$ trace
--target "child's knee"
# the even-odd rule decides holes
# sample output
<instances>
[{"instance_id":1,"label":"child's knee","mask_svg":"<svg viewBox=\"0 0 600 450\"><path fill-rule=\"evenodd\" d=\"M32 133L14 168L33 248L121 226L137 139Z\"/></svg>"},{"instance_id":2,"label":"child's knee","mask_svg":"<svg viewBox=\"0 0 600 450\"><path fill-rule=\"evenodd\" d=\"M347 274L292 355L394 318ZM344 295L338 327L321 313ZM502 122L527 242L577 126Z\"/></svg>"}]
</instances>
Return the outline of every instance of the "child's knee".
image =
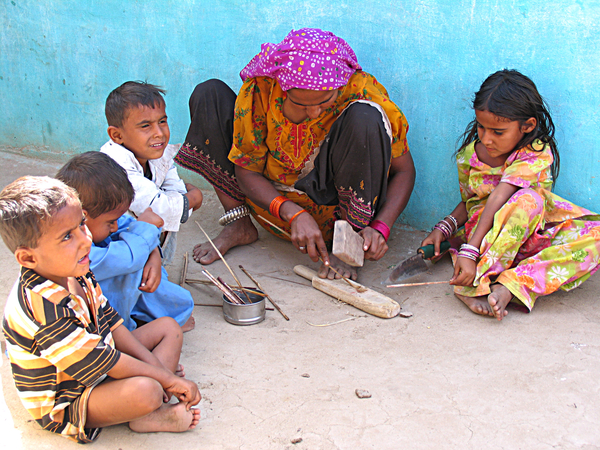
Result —
<instances>
[{"instance_id":1,"label":"child's knee","mask_svg":"<svg viewBox=\"0 0 600 450\"><path fill-rule=\"evenodd\" d=\"M163 389L159 382L152 378L139 376L131 379L136 398L135 402L136 406L149 413L159 408L163 402Z\"/></svg>"},{"instance_id":2,"label":"child's knee","mask_svg":"<svg viewBox=\"0 0 600 450\"><path fill-rule=\"evenodd\" d=\"M536 191L527 188L523 188L518 190L515 194L513 194L507 203L507 205L513 204L515 206L527 212L531 215L536 215L542 212L544 208L544 199Z\"/></svg>"},{"instance_id":3,"label":"child's knee","mask_svg":"<svg viewBox=\"0 0 600 450\"><path fill-rule=\"evenodd\" d=\"M183 335L181 330L181 326L171 317L165 316L154 320L162 331L164 336L173 337L171 338L176 338L182 341L183 339Z\"/></svg>"}]
</instances>

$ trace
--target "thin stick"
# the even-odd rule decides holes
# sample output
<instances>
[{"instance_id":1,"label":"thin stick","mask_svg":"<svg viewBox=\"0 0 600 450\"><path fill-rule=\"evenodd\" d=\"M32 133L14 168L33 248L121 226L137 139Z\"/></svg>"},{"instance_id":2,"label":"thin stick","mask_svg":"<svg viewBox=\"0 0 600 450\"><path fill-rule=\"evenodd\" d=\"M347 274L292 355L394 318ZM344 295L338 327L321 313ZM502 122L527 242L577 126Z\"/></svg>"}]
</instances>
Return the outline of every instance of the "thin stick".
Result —
<instances>
[{"instance_id":1,"label":"thin stick","mask_svg":"<svg viewBox=\"0 0 600 450\"><path fill-rule=\"evenodd\" d=\"M244 268L241 264L239 267L255 284L258 288L260 290L264 292L266 297L271 303L286 320L289 321L289 318L273 300L260 285Z\"/></svg>"},{"instance_id":2,"label":"thin stick","mask_svg":"<svg viewBox=\"0 0 600 450\"><path fill-rule=\"evenodd\" d=\"M186 281L187 272L188 268L188 252L185 252L184 257L184 266L181 277L180 282L180 286L182 286L183 287Z\"/></svg>"},{"instance_id":3,"label":"thin stick","mask_svg":"<svg viewBox=\"0 0 600 450\"><path fill-rule=\"evenodd\" d=\"M356 283L358 286L353 284L345 277L341 274L334 268L328 264L328 266L331 270L338 275L347 283L354 289L358 292L365 292L367 289L363 286ZM291 238L291 235L284 230L279 227L271 222L267 219L261 216L256 216L258 217L285 235ZM319 260L323 263L323 259L319 256Z\"/></svg>"},{"instance_id":4,"label":"thin stick","mask_svg":"<svg viewBox=\"0 0 600 450\"><path fill-rule=\"evenodd\" d=\"M184 281L188 284L194 284L213 285L212 281L205 280L189 279L189 278ZM265 294L259 291L247 288L243 288L242 290L248 293L254 294L263 297L267 296ZM234 291L239 291L241 290L237 287L233 287L229 287Z\"/></svg>"},{"instance_id":5,"label":"thin stick","mask_svg":"<svg viewBox=\"0 0 600 450\"><path fill-rule=\"evenodd\" d=\"M246 297L249 303L251 304L252 302L247 293L243 291L243 287L237 277L228 264L221 253L215 245L208 235L197 221L195 222L204 234L218 255L230 272L240 288Z\"/></svg>"},{"instance_id":6,"label":"thin stick","mask_svg":"<svg viewBox=\"0 0 600 450\"><path fill-rule=\"evenodd\" d=\"M293 280L289 280L284 278L277 277L270 275L266 274L262 274L263 276L267 276L267 277L279 280L296 284L303 286L307 286L305 283L299 282Z\"/></svg>"},{"instance_id":7,"label":"thin stick","mask_svg":"<svg viewBox=\"0 0 600 450\"><path fill-rule=\"evenodd\" d=\"M198 303L194 303L194 306L211 307L218 307L222 308L222 304L210 304ZM265 306L265 310L272 311L274 311L274 308L266 307Z\"/></svg>"},{"instance_id":8,"label":"thin stick","mask_svg":"<svg viewBox=\"0 0 600 450\"><path fill-rule=\"evenodd\" d=\"M436 281L434 282L425 282L417 283L397 284L387 285L386 287L390 288L393 287L402 287L421 286L428 285L443 284L447 284L450 282L448 281Z\"/></svg>"},{"instance_id":9,"label":"thin stick","mask_svg":"<svg viewBox=\"0 0 600 450\"><path fill-rule=\"evenodd\" d=\"M286 236L290 238L291 238L291 235L287 232L278 226L271 222L267 219L259 215L256 216L282 233Z\"/></svg>"},{"instance_id":10,"label":"thin stick","mask_svg":"<svg viewBox=\"0 0 600 450\"><path fill-rule=\"evenodd\" d=\"M237 297L245 304L249 304L252 302L248 303L244 300L244 299L234 292L230 286L225 282L220 278L222 277L217 277L217 279L224 287L227 290Z\"/></svg>"},{"instance_id":11,"label":"thin stick","mask_svg":"<svg viewBox=\"0 0 600 450\"><path fill-rule=\"evenodd\" d=\"M224 286L212 275L207 271L203 269L202 273L210 279L225 295L233 304L243 304L243 302L235 295L226 290Z\"/></svg>"},{"instance_id":12,"label":"thin stick","mask_svg":"<svg viewBox=\"0 0 600 450\"><path fill-rule=\"evenodd\" d=\"M319 324L313 324L307 321L306 323L311 326L316 327L325 327L334 325L357 319L355 318L357 317L352 317L350 318L345 319L335 322L331 323Z\"/></svg>"}]
</instances>

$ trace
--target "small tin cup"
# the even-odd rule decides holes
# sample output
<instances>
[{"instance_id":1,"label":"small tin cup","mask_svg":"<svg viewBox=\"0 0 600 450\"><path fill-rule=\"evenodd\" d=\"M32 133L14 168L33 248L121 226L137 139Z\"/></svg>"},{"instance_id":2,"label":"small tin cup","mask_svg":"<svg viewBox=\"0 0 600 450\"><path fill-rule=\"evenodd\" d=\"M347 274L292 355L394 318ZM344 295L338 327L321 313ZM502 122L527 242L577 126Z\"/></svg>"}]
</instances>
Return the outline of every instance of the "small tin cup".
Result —
<instances>
[{"instance_id":1,"label":"small tin cup","mask_svg":"<svg viewBox=\"0 0 600 450\"><path fill-rule=\"evenodd\" d=\"M247 292L248 295L253 303L247 304L233 304L223 294L223 312L225 320L230 323L236 325L250 325L262 322L265 318L265 297L254 293ZM245 300L247 300L243 293L239 293L238 295ZM253 288L246 288L261 292L260 290Z\"/></svg>"}]
</instances>

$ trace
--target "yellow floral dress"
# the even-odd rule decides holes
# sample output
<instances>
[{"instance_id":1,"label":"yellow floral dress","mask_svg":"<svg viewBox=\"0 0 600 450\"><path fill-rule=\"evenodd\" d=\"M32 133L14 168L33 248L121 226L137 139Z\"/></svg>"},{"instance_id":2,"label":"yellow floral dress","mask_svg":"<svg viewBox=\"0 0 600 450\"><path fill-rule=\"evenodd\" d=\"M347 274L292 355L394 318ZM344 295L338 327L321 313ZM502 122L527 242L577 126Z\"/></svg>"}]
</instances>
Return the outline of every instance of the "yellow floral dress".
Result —
<instances>
[{"instance_id":1,"label":"yellow floral dress","mask_svg":"<svg viewBox=\"0 0 600 450\"><path fill-rule=\"evenodd\" d=\"M538 296L550 294L560 288L567 291L577 287L599 268L600 258L600 216L568 201L551 192L552 183L551 168L553 157L549 147L537 142L530 146L513 152L502 167L491 167L477 159L474 141L459 152L457 160L461 196L467 207L468 220L465 226L463 239L467 241L473 235L489 196L500 181L520 188L495 215L493 225L482 241L480 248L481 257L477 265L476 276L473 287L455 286L456 294L472 297L490 294L490 283L499 283L505 286L526 306L531 310ZM456 250L451 252L456 259Z\"/></svg>"}]
</instances>

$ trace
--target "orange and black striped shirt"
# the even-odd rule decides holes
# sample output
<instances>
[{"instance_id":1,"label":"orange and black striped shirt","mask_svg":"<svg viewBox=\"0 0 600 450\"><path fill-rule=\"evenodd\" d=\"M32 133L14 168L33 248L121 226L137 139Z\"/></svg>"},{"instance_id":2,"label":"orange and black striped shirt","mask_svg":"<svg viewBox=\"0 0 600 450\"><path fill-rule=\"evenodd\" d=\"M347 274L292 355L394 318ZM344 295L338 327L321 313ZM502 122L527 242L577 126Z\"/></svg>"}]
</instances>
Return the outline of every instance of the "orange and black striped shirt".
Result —
<instances>
[{"instance_id":1,"label":"orange and black striped shirt","mask_svg":"<svg viewBox=\"0 0 600 450\"><path fill-rule=\"evenodd\" d=\"M77 278L85 293L85 298L69 293L66 289L28 269L22 267L19 282L7 301L3 323L3 329L15 384L22 403L32 416L43 428L80 442L90 442L97 437L99 429L85 429L87 401L93 387L105 379L107 373L119 360L120 352L115 349L112 331L123 322L118 313L109 305L91 271L84 277Z\"/></svg>"}]
</instances>

